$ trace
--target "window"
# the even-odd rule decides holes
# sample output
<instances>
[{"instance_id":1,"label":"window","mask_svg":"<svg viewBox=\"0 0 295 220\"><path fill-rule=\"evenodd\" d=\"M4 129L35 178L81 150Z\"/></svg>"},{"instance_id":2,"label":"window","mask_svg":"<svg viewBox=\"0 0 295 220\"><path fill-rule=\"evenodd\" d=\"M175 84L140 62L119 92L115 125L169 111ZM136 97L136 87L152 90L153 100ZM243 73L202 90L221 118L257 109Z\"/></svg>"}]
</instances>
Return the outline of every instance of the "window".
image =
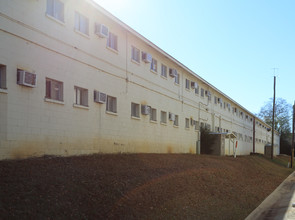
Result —
<instances>
[{"instance_id":1,"label":"window","mask_svg":"<svg viewBox=\"0 0 295 220\"><path fill-rule=\"evenodd\" d=\"M161 123L165 123L166 125L167 121L167 112L161 111Z\"/></svg>"},{"instance_id":2,"label":"window","mask_svg":"<svg viewBox=\"0 0 295 220\"><path fill-rule=\"evenodd\" d=\"M107 40L107 47L108 47L117 51L118 50L117 43L117 35L113 34L114 33L109 32L109 36Z\"/></svg>"},{"instance_id":3,"label":"window","mask_svg":"<svg viewBox=\"0 0 295 220\"><path fill-rule=\"evenodd\" d=\"M157 60L156 60L152 58L151 66L151 70L155 72L157 72Z\"/></svg>"},{"instance_id":4,"label":"window","mask_svg":"<svg viewBox=\"0 0 295 220\"><path fill-rule=\"evenodd\" d=\"M195 89L195 94L197 94L198 96L199 92L199 87L198 87L196 88Z\"/></svg>"},{"instance_id":5,"label":"window","mask_svg":"<svg viewBox=\"0 0 295 220\"><path fill-rule=\"evenodd\" d=\"M117 113L117 101L116 97L108 96L107 95L107 100L106 111L114 113Z\"/></svg>"},{"instance_id":6,"label":"window","mask_svg":"<svg viewBox=\"0 0 295 220\"><path fill-rule=\"evenodd\" d=\"M195 124L195 130L199 130L199 121L195 121L194 126Z\"/></svg>"},{"instance_id":7,"label":"window","mask_svg":"<svg viewBox=\"0 0 295 220\"><path fill-rule=\"evenodd\" d=\"M153 108L151 108L150 115L150 120L153 121L157 121L157 110Z\"/></svg>"},{"instance_id":8,"label":"window","mask_svg":"<svg viewBox=\"0 0 295 220\"><path fill-rule=\"evenodd\" d=\"M200 128L203 129L205 129L205 125L202 121L200 124L201 124Z\"/></svg>"},{"instance_id":9,"label":"window","mask_svg":"<svg viewBox=\"0 0 295 220\"><path fill-rule=\"evenodd\" d=\"M75 12L75 30L76 30L83 33L87 35L89 35L89 22L88 18L77 12Z\"/></svg>"},{"instance_id":10,"label":"window","mask_svg":"<svg viewBox=\"0 0 295 220\"><path fill-rule=\"evenodd\" d=\"M205 89L201 88L201 97L204 97L204 90Z\"/></svg>"},{"instance_id":11,"label":"window","mask_svg":"<svg viewBox=\"0 0 295 220\"><path fill-rule=\"evenodd\" d=\"M75 104L85 106L89 107L88 106L88 90L86 89L75 86L74 88L75 90Z\"/></svg>"},{"instance_id":12,"label":"window","mask_svg":"<svg viewBox=\"0 0 295 220\"><path fill-rule=\"evenodd\" d=\"M214 96L214 103L217 104L217 98L218 97Z\"/></svg>"},{"instance_id":13,"label":"window","mask_svg":"<svg viewBox=\"0 0 295 220\"><path fill-rule=\"evenodd\" d=\"M47 5L46 14L49 15L62 22L64 22L64 3L63 3L59 0L47 0Z\"/></svg>"},{"instance_id":14,"label":"window","mask_svg":"<svg viewBox=\"0 0 295 220\"><path fill-rule=\"evenodd\" d=\"M6 84L6 66L4 65L0 65L0 89L7 89Z\"/></svg>"},{"instance_id":15,"label":"window","mask_svg":"<svg viewBox=\"0 0 295 220\"><path fill-rule=\"evenodd\" d=\"M174 125L173 123L174 126L179 126L179 119L178 115L175 115Z\"/></svg>"},{"instance_id":16,"label":"window","mask_svg":"<svg viewBox=\"0 0 295 220\"><path fill-rule=\"evenodd\" d=\"M189 128L189 122L190 122L189 118L185 118L185 128Z\"/></svg>"},{"instance_id":17,"label":"window","mask_svg":"<svg viewBox=\"0 0 295 220\"><path fill-rule=\"evenodd\" d=\"M210 131L211 129L211 125L206 123L205 126L206 129Z\"/></svg>"},{"instance_id":18,"label":"window","mask_svg":"<svg viewBox=\"0 0 295 220\"><path fill-rule=\"evenodd\" d=\"M167 66L166 66L162 64L161 67L161 76L165 77L166 79L167 77Z\"/></svg>"},{"instance_id":19,"label":"window","mask_svg":"<svg viewBox=\"0 0 295 220\"><path fill-rule=\"evenodd\" d=\"M185 83L185 87L186 89L190 89L190 80L186 79Z\"/></svg>"},{"instance_id":20,"label":"window","mask_svg":"<svg viewBox=\"0 0 295 220\"><path fill-rule=\"evenodd\" d=\"M135 103L131 103L131 116L134 117L140 118L138 117L140 117L139 114L140 105Z\"/></svg>"},{"instance_id":21,"label":"window","mask_svg":"<svg viewBox=\"0 0 295 220\"><path fill-rule=\"evenodd\" d=\"M52 79L46 78L46 93L45 98L61 101L63 101L63 82L57 81Z\"/></svg>"},{"instance_id":22,"label":"window","mask_svg":"<svg viewBox=\"0 0 295 220\"><path fill-rule=\"evenodd\" d=\"M177 72L175 78L175 83L178 84L179 84L179 74Z\"/></svg>"},{"instance_id":23,"label":"window","mask_svg":"<svg viewBox=\"0 0 295 220\"><path fill-rule=\"evenodd\" d=\"M138 63L140 63L140 50L133 46L132 47L132 60Z\"/></svg>"}]
</instances>

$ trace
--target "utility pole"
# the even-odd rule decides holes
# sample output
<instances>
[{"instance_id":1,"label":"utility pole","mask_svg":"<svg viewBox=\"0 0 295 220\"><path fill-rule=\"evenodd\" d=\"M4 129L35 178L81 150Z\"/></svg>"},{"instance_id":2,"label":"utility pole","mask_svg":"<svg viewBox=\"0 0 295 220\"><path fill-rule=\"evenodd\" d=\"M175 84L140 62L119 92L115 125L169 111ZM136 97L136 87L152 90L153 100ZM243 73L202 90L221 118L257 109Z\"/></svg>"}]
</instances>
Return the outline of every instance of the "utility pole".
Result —
<instances>
[{"instance_id":1,"label":"utility pole","mask_svg":"<svg viewBox=\"0 0 295 220\"><path fill-rule=\"evenodd\" d=\"M292 131L292 139L291 154L291 168L293 168L294 151L294 133L295 117L295 103L294 101L293 110L293 116Z\"/></svg>"},{"instance_id":2,"label":"utility pole","mask_svg":"<svg viewBox=\"0 0 295 220\"><path fill-rule=\"evenodd\" d=\"M274 128L275 112L275 102L276 86L276 76L274 76L274 88L273 103L273 108L272 123L272 136L271 151L271 159L273 159L274 142ZM274 68L274 72L275 70L277 68Z\"/></svg>"}]
</instances>

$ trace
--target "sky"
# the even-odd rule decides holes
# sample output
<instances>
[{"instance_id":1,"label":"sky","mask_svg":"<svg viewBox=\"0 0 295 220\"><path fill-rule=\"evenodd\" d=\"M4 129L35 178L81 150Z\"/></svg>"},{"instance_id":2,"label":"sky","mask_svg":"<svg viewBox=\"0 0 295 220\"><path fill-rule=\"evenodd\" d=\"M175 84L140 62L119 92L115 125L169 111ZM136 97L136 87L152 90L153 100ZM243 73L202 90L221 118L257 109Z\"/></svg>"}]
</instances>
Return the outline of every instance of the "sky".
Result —
<instances>
[{"instance_id":1,"label":"sky","mask_svg":"<svg viewBox=\"0 0 295 220\"><path fill-rule=\"evenodd\" d=\"M276 78L276 96L285 99L289 103L293 105L295 98L295 0L94 0L101 6L177 60L244 107L253 113L259 113L260 109L273 95L273 88L274 74Z\"/></svg>"}]
</instances>

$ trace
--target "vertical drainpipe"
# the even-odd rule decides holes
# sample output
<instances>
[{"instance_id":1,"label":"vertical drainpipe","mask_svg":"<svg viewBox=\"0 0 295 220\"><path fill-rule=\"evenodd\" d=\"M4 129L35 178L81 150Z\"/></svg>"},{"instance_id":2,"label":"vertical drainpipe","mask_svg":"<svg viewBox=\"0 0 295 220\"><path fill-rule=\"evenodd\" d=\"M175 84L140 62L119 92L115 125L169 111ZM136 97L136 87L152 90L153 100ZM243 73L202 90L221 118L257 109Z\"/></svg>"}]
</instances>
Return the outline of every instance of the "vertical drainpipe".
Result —
<instances>
[{"instance_id":1,"label":"vertical drainpipe","mask_svg":"<svg viewBox=\"0 0 295 220\"><path fill-rule=\"evenodd\" d=\"M255 119L256 119L254 116L253 121L253 153L255 153L255 123L256 125Z\"/></svg>"}]
</instances>

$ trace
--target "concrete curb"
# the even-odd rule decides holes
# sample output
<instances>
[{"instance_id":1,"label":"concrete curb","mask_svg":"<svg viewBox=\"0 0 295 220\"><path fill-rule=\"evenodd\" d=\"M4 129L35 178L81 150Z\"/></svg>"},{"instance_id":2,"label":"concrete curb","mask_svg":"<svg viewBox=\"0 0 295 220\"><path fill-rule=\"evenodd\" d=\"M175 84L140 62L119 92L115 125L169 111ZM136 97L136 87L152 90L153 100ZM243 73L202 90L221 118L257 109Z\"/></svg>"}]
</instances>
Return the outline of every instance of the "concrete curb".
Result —
<instances>
[{"instance_id":1,"label":"concrete curb","mask_svg":"<svg viewBox=\"0 0 295 220\"><path fill-rule=\"evenodd\" d=\"M267 219L295 219L295 208L292 207L292 203L295 202L295 171L287 177L261 204L246 218L246 220Z\"/></svg>"}]
</instances>

